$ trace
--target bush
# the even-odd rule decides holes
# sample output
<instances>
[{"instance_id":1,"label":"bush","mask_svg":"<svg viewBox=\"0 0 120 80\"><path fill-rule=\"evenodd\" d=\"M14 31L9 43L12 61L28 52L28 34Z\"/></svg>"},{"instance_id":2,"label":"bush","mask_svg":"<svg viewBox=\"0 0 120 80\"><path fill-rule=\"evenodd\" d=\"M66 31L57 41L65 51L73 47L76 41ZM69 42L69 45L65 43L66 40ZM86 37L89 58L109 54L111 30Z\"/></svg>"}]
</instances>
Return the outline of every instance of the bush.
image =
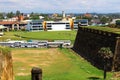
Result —
<instances>
[{"instance_id":1,"label":"bush","mask_svg":"<svg viewBox=\"0 0 120 80\"><path fill-rule=\"evenodd\" d=\"M116 24L109 24L108 27L113 28L117 27L116 26Z\"/></svg>"},{"instance_id":2,"label":"bush","mask_svg":"<svg viewBox=\"0 0 120 80\"><path fill-rule=\"evenodd\" d=\"M5 55L9 55L11 52L10 48L4 46L0 46L0 52Z\"/></svg>"},{"instance_id":3,"label":"bush","mask_svg":"<svg viewBox=\"0 0 120 80\"><path fill-rule=\"evenodd\" d=\"M119 28L120 28L120 20L117 20L116 23L116 27Z\"/></svg>"}]
</instances>

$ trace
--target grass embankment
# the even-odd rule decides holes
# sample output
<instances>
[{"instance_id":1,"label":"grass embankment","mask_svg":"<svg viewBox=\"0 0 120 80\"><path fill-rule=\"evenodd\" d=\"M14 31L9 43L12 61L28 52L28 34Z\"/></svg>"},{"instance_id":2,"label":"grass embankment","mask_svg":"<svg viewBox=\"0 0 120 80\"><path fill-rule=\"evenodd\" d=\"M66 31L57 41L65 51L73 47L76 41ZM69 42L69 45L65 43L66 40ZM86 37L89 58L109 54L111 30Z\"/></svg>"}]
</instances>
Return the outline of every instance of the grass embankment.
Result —
<instances>
[{"instance_id":1,"label":"grass embankment","mask_svg":"<svg viewBox=\"0 0 120 80\"><path fill-rule=\"evenodd\" d=\"M104 27L92 26L87 26L83 28L88 28L98 30L107 31L105 32L110 32L118 34L120 34L120 29L116 28Z\"/></svg>"},{"instance_id":2,"label":"grass embankment","mask_svg":"<svg viewBox=\"0 0 120 80\"><path fill-rule=\"evenodd\" d=\"M98 69L94 67L89 63L81 57L72 52L68 49L58 49L53 48L49 49L18 49L14 49L12 50L13 55L14 69L15 77L16 79L14 80L30 80L31 78L31 72L32 67L36 66L42 68L43 72L43 80L95 80L95 78L99 78L97 79L102 80L103 76L103 71L99 70ZM110 74L108 74L107 80L110 80Z\"/></svg>"}]
</instances>

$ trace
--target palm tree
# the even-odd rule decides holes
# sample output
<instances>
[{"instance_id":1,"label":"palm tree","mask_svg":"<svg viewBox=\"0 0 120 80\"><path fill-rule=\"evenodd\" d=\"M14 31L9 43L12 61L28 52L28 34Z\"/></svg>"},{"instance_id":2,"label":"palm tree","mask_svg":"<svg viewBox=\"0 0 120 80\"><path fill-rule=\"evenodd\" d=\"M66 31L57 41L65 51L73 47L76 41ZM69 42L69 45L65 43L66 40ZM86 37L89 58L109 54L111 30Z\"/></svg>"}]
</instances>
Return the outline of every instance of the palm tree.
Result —
<instances>
[{"instance_id":1,"label":"palm tree","mask_svg":"<svg viewBox=\"0 0 120 80\"><path fill-rule=\"evenodd\" d=\"M108 64L109 66L109 62L108 62L113 56L113 54L109 47L104 47L100 48L101 49L97 52L99 53L100 53L100 54L104 59L104 80L106 80L106 74L107 70L106 72L107 68L106 70L107 66Z\"/></svg>"}]
</instances>

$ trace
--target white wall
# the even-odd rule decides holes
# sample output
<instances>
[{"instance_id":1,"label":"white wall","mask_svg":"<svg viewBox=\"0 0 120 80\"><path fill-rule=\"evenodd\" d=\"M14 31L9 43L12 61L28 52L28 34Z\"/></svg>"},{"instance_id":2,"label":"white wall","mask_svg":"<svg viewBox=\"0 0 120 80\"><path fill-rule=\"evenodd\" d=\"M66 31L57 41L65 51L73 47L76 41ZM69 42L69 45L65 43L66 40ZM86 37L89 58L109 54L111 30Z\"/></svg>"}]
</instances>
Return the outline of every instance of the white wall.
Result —
<instances>
[{"instance_id":1,"label":"white wall","mask_svg":"<svg viewBox=\"0 0 120 80\"><path fill-rule=\"evenodd\" d=\"M66 25L64 24L60 24L56 25L58 24L53 24L52 26L52 30L66 30Z\"/></svg>"}]
</instances>

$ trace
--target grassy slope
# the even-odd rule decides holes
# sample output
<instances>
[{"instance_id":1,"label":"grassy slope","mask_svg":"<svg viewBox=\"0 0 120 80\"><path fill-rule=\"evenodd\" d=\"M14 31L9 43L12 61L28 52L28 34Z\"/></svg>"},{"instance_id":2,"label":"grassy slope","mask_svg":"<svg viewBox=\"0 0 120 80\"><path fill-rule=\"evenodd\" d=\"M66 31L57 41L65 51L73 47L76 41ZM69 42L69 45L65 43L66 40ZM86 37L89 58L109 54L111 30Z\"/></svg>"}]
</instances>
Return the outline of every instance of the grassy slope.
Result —
<instances>
[{"instance_id":1,"label":"grassy slope","mask_svg":"<svg viewBox=\"0 0 120 80\"><path fill-rule=\"evenodd\" d=\"M99 78L102 79L102 77L103 71L97 69L91 65L89 63L79 56L75 54L69 50L65 49L59 50L61 49L56 49L52 48L54 49L39 49L41 50L35 49L26 49L28 50L22 49L13 49L14 68L16 79L14 80L30 80L30 71L33 66L37 66L43 69L43 80L86 80L91 77ZM108 80L109 80L110 76L110 74L107 75L109 75Z\"/></svg>"}]
</instances>

